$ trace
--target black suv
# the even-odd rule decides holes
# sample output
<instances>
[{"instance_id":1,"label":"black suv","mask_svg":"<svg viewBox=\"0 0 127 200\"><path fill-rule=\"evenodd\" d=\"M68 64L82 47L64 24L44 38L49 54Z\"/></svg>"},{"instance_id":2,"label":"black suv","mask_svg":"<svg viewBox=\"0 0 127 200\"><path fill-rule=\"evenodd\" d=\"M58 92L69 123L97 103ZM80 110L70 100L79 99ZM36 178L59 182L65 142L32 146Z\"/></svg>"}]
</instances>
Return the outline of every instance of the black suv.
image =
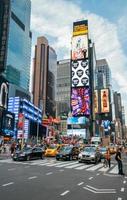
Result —
<instances>
[{"instance_id":1,"label":"black suv","mask_svg":"<svg viewBox=\"0 0 127 200\"><path fill-rule=\"evenodd\" d=\"M80 152L78 147L73 146L69 145L71 146L63 146L60 150L58 154L57 152L56 159L57 160L69 160L78 159L79 152Z\"/></svg>"}]
</instances>

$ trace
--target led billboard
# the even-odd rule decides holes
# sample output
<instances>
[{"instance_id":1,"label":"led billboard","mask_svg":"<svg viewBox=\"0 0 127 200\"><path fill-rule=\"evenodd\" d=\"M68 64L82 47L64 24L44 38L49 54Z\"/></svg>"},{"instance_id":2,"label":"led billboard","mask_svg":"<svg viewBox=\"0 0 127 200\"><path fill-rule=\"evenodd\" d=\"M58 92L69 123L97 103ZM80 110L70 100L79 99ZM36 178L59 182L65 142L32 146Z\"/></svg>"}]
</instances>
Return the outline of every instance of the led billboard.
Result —
<instances>
[{"instance_id":1,"label":"led billboard","mask_svg":"<svg viewBox=\"0 0 127 200\"><path fill-rule=\"evenodd\" d=\"M71 59L73 60L84 59L88 58L88 36L86 35L80 35L78 36L72 37L72 44Z\"/></svg>"},{"instance_id":2,"label":"led billboard","mask_svg":"<svg viewBox=\"0 0 127 200\"><path fill-rule=\"evenodd\" d=\"M89 90L88 88L84 88L78 87L80 88L72 88L71 95L71 104L72 116L83 116L90 115L90 97Z\"/></svg>"},{"instance_id":3,"label":"led billboard","mask_svg":"<svg viewBox=\"0 0 127 200\"><path fill-rule=\"evenodd\" d=\"M72 61L71 64L71 68L72 72L71 76L72 82L71 80L72 84L72 87L76 87L89 86L89 72L88 59L84 60Z\"/></svg>"},{"instance_id":4,"label":"led billboard","mask_svg":"<svg viewBox=\"0 0 127 200\"><path fill-rule=\"evenodd\" d=\"M104 113L108 113L109 111L109 90L107 89L102 89L101 92L101 112Z\"/></svg>"},{"instance_id":5,"label":"led billboard","mask_svg":"<svg viewBox=\"0 0 127 200\"><path fill-rule=\"evenodd\" d=\"M98 113L98 91L96 89L94 92L94 112L97 113Z\"/></svg>"},{"instance_id":6,"label":"led billboard","mask_svg":"<svg viewBox=\"0 0 127 200\"><path fill-rule=\"evenodd\" d=\"M88 34L88 20L81 20L83 21L74 22L73 25L73 36L81 35Z\"/></svg>"}]
</instances>

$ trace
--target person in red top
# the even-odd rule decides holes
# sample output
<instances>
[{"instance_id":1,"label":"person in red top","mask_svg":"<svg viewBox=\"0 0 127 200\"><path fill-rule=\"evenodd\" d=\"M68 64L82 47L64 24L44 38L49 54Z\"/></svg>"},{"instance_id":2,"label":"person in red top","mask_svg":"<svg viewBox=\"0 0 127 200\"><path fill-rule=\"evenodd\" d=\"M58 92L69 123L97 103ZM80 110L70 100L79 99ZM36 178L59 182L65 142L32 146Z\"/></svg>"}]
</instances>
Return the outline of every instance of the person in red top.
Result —
<instances>
[{"instance_id":1,"label":"person in red top","mask_svg":"<svg viewBox=\"0 0 127 200\"><path fill-rule=\"evenodd\" d=\"M110 149L108 148L106 152L105 157L107 163L110 169L111 165L111 160Z\"/></svg>"}]
</instances>

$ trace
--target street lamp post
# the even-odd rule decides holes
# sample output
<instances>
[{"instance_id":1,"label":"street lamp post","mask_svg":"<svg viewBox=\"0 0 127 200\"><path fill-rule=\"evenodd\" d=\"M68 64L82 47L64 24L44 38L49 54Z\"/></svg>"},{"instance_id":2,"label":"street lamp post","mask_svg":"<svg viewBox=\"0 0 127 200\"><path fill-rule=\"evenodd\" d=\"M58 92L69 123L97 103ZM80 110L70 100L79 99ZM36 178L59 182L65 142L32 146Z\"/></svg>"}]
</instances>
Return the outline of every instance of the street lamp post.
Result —
<instances>
[{"instance_id":1,"label":"street lamp post","mask_svg":"<svg viewBox=\"0 0 127 200\"><path fill-rule=\"evenodd\" d=\"M37 141L36 142L38 146L38 142L39 132L39 111L38 109L38 113L37 124Z\"/></svg>"}]
</instances>

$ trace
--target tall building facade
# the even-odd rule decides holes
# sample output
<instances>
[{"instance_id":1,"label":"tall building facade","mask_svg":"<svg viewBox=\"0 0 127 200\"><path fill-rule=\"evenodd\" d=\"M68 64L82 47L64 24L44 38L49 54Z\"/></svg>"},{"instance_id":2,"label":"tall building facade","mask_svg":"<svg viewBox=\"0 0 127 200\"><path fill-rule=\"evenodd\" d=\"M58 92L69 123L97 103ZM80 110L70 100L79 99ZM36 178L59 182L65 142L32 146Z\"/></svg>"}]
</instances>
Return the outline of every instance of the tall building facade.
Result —
<instances>
[{"instance_id":1,"label":"tall building facade","mask_svg":"<svg viewBox=\"0 0 127 200\"><path fill-rule=\"evenodd\" d=\"M29 90L30 70L31 48L31 39L32 35L30 31L30 25L31 5L31 1L29 0L21 0L23 1L15 0L7 0L3 1L4 0L0 1L0 8L2 4L3 11L3 15L0 16L0 22L2 22L3 32L0 33L0 38L2 35L2 39L0 39L2 46L5 42L5 47L3 46L1 47L5 50L3 54L5 54L4 57L4 69L2 74L8 82L14 84L27 90ZM6 35L4 35L5 33L4 27L6 27ZM4 41L5 36L8 42ZM1 61L2 63L2 59L1 57Z\"/></svg>"},{"instance_id":2,"label":"tall building facade","mask_svg":"<svg viewBox=\"0 0 127 200\"><path fill-rule=\"evenodd\" d=\"M111 84L111 71L106 60L107 59L99 59L101 60L97 60L95 72L95 77L96 83L95 81L96 87L97 89L108 88L110 88Z\"/></svg>"},{"instance_id":3,"label":"tall building facade","mask_svg":"<svg viewBox=\"0 0 127 200\"><path fill-rule=\"evenodd\" d=\"M33 101L34 105L35 105L41 109L43 109L43 115L54 115L55 109L55 96L56 78L57 58L55 51L49 46L48 41L45 37L38 37L37 40L37 44L35 47L35 51L34 64L33 69L34 67L33 74Z\"/></svg>"},{"instance_id":4,"label":"tall building facade","mask_svg":"<svg viewBox=\"0 0 127 200\"><path fill-rule=\"evenodd\" d=\"M64 113L68 114L70 110L70 59L64 59L66 60L61 60L57 62L57 83L56 100L56 106L57 110L56 111L58 116L63 114Z\"/></svg>"}]
</instances>

